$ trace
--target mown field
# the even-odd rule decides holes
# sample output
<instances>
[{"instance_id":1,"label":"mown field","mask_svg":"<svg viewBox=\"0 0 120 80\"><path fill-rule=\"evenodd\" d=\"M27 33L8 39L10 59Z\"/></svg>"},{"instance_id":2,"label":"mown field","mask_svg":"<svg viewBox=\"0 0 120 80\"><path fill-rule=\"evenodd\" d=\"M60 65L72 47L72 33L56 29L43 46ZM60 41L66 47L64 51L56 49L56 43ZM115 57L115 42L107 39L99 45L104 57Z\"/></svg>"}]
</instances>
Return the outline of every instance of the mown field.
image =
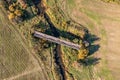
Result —
<instances>
[{"instance_id":1,"label":"mown field","mask_svg":"<svg viewBox=\"0 0 120 80\"><path fill-rule=\"evenodd\" d=\"M120 34L117 29L120 28L119 25L120 16L119 13L120 13L119 11L120 5L118 4L112 3L112 0L110 3L106 3L99 0L90 0L92 1L86 0L77 0L75 1L71 0L67 0L67 4L71 4L69 5L67 5L67 13L69 13L69 16L75 21L81 24L82 24L88 28L93 34L97 35L100 39L100 41L96 41L95 44L99 44L100 46L99 50L93 54L95 58L96 57L102 58L101 59L97 65L93 66L92 70L94 74L95 71L97 75L95 75L99 77L99 79L112 80L118 80L120 79L119 74L120 70L120 67L117 67L120 65L119 63L120 59L116 56L119 56L119 52L118 48L120 45L118 45L119 43L118 39L120 38L116 37L120 35Z\"/></svg>"},{"instance_id":2,"label":"mown field","mask_svg":"<svg viewBox=\"0 0 120 80\"><path fill-rule=\"evenodd\" d=\"M0 8L0 80L4 80L3 79L7 80L11 80L16 79L22 76L23 76L38 72L38 71L42 71L41 67L38 65L40 64L38 60L33 56L33 52L34 53L30 46L28 46L28 41L26 41L22 34L22 32L21 34L17 28L18 26L13 25L8 19L6 15L6 13L3 8ZM45 80L44 75L43 73L39 73L43 78L42 77L36 80L44 80L44 78ZM25 77L27 80L29 79L29 77ZM34 75L36 74L34 74L33 77L35 77ZM24 79L19 79L22 80Z\"/></svg>"}]
</instances>

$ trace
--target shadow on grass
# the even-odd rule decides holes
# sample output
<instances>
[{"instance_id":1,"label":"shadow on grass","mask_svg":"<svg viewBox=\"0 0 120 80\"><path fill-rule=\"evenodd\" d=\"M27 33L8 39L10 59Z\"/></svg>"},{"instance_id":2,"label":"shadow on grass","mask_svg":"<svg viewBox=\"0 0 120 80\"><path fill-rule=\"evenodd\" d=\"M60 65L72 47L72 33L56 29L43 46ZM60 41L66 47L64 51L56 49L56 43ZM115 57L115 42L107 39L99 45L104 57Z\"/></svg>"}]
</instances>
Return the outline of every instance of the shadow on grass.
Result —
<instances>
[{"instance_id":1,"label":"shadow on grass","mask_svg":"<svg viewBox=\"0 0 120 80\"><path fill-rule=\"evenodd\" d=\"M89 56L95 53L95 52L99 50L100 46L99 44L94 44L95 42L100 40L100 38L95 35L89 33L89 34L86 35L85 39L89 44L89 46L87 48L89 51L88 57Z\"/></svg>"},{"instance_id":2,"label":"shadow on grass","mask_svg":"<svg viewBox=\"0 0 120 80\"><path fill-rule=\"evenodd\" d=\"M95 41L99 41L101 39L95 35L94 35L90 33L89 33L85 36L85 40L91 44L95 42Z\"/></svg>"},{"instance_id":3,"label":"shadow on grass","mask_svg":"<svg viewBox=\"0 0 120 80\"><path fill-rule=\"evenodd\" d=\"M98 61L102 59L101 58L89 57L84 60L79 60L78 62L83 65L85 66L89 66L98 64L100 62Z\"/></svg>"},{"instance_id":4,"label":"shadow on grass","mask_svg":"<svg viewBox=\"0 0 120 80\"><path fill-rule=\"evenodd\" d=\"M100 40L100 38L95 35L89 33L85 36L85 40L89 43L89 46L87 48L89 51L88 56L87 58L83 60L79 60L79 63L85 65L83 66L88 66L95 65L99 63L99 60L101 60L101 58L93 57L88 57L90 56L94 54L99 50L100 46L99 44L94 44L95 42Z\"/></svg>"},{"instance_id":5,"label":"shadow on grass","mask_svg":"<svg viewBox=\"0 0 120 80\"><path fill-rule=\"evenodd\" d=\"M57 35L58 33L59 37L62 37L70 40L71 41L75 40L73 39L77 39L81 40L82 39L78 36L72 33L64 31L57 29L56 28L57 33L51 34L50 33L49 31L51 30L46 30L46 34L52 35L54 36L56 34Z\"/></svg>"},{"instance_id":6,"label":"shadow on grass","mask_svg":"<svg viewBox=\"0 0 120 80\"><path fill-rule=\"evenodd\" d=\"M101 45L96 44L98 45L90 45L88 48L89 52L88 56L89 56L93 54L97 51L99 50L100 46Z\"/></svg>"}]
</instances>

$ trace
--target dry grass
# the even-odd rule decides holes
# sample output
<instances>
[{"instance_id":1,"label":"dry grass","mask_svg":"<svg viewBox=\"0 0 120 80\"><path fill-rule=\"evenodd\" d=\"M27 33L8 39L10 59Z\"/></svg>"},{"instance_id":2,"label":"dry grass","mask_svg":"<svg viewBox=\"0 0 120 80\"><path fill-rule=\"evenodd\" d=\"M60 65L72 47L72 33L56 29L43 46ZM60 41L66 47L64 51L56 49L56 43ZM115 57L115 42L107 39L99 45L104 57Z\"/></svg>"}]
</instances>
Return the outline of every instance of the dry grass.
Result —
<instances>
[{"instance_id":1,"label":"dry grass","mask_svg":"<svg viewBox=\"0 0 120 80\"><path fill-rule=\"evenodd\" d=\"M23 36L21 33L20 35L20 33L17 28L18 28L18 26L12 25L9 21L4 10L2 9L4 8L0 8L0 44L1 42L0 47L0 56L1 54L0 59L0 79L2 79L11 80L16 79L22 76L29 74L30 73L27 73L29 70L31 74L33 72L37 70L35 69L40 69L36 71L38 71L42 71L40 74L44 77L45 77L44 73L43 73L44 71L41 70L44 70L40 68L43 67L41 62L41 66L40 65L40 63L33 55L34 52L33 51L30 47L31 47ZM46 78L41 79L43 80Z\"/></svg>"},{"instance_id":2,"label":"dry grass","mask_svg":"<svg viewBox=\"0 0 120 80\"><path fill-rule=\"evenodd\" d=\"M71 9L70 10L69 5L66 10L68 10L69 14L72 18L74 20L77 22L82 24L88 27L91 31L99 36L100 36L101 39L100 44L101 48L100 49L95 55L97 57L101 57L102 59L99 65L97 65L98 74L100 73L99 77L101 77L101 79L110 80L114 79L118 80L120 79L119 75L120 65L119 63L120 59L116 56L120 56L120 52L119 47L120 47L119 42L120 44L119 38L118 36L120 35L119 30L120 26L119 22L120 18L120 6L115 4L108 4L98 0L76 0L76 5L80 5L76 7L73 8L75 9ZM101 72L98 71L101 70ZM111 77L114 76L114 78Z\"/></svg>"}]
</instances>

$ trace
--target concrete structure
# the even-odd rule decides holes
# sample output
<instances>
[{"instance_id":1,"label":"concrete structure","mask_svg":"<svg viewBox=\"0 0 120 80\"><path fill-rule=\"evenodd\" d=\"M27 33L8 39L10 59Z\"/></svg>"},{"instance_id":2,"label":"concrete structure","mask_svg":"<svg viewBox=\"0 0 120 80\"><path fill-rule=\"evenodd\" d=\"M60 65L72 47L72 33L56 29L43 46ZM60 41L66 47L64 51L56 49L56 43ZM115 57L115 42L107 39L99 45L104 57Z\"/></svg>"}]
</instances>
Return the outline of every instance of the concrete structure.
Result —
<instances>
[{"instance_id":1,"label":"concrete structure","mask_svg":"<svg viewBox=\"0 0 120 80\"><path fill-rule=\"evenodd\" d=\"M78 50L82 47L81 46L77 44L74 44L74 43L63 40L60 39L55 37L44 34L39 32L35 31L34 34L35 37L42 38L55 43L67 46L72 48Z\"/></svg>"}]
</instances>

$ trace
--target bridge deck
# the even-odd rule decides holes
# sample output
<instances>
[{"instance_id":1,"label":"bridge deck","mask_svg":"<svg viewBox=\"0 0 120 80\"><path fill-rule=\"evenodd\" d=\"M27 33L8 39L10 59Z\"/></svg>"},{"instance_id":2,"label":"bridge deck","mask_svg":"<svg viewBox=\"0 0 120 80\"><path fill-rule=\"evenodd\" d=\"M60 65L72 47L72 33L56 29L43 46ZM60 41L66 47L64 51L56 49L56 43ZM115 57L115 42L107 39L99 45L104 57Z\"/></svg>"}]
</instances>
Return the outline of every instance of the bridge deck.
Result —
<instances>
[{"instance_id":1,"label":"bridge deck","mask_svg":"<svg viewBox=\"0 0 120 80\"><path fill-rule=\"evenodd\" d=\"M80 49L80 45L72 43L73 42L67 42L69 41L62 40L58 38L51 36L45 34L35 31L34 36L40 38L42 38L55 43L67 46L72 48L75 49L79 50Z\"/></svg>"}]
</instances>

